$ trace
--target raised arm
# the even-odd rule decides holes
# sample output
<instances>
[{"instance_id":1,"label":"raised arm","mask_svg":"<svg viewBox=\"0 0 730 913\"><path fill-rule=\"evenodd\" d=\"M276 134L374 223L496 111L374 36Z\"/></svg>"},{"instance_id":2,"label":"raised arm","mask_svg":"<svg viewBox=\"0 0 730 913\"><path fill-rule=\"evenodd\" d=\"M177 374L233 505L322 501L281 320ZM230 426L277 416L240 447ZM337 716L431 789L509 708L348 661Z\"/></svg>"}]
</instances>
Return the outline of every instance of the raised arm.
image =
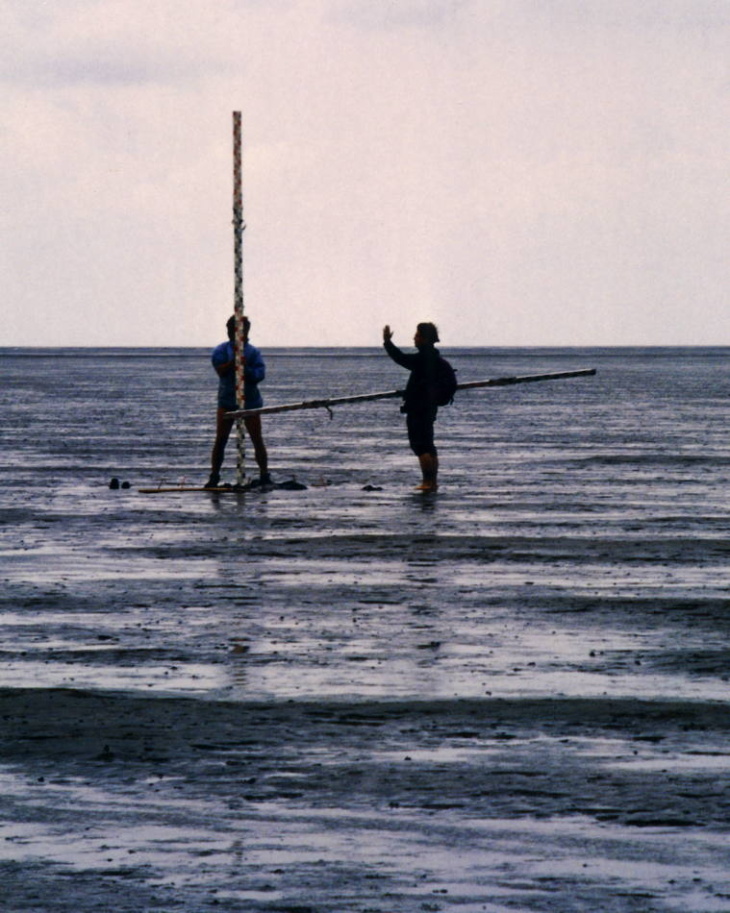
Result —
<instances>
[{"instance_id":1,"label":"raised arm","mask_svg":"<svg viewBox=\"0 0 730 913\"><path fill-rule=\"evenodd\" d=\"M386 352L393 361L405 368L412 370L417 362L417 354L406 354L392 342L393 333L387 324L383 330L383 344Z\"/></svg>"}]
</instances>

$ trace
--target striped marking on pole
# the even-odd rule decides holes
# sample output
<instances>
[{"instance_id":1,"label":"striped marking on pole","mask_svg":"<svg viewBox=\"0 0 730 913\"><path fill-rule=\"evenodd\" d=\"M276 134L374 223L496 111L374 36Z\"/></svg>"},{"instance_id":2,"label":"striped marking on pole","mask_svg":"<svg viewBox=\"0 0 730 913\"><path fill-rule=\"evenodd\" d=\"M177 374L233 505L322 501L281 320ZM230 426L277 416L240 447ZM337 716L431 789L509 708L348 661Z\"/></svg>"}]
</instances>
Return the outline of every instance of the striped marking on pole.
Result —
<instances>
[{"instance_id":1,"label":"striped marking on pole","mask_svg":"<svg viewBox=\"0 0 730 913\"><path fill-rule=\"evenodd\" d=\"M235 324L235 380L236 400L240 407L245 409L244 375L245 371L244 332L243 261L243 232L245 228L243 217L241 112L233 111L233 216L234 238L234 302ZM237 421L237 484L242 485L245 478L245 429L243 418L239 417Z\"/></svg>"}]
</instances>

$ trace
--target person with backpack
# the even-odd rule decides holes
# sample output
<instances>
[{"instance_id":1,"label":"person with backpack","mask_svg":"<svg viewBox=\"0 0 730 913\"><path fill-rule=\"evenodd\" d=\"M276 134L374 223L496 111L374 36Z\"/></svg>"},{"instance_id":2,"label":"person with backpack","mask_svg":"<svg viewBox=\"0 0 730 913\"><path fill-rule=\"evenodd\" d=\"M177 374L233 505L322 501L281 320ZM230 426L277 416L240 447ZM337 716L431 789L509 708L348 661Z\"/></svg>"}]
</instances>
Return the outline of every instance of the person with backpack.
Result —
<instances>
[{"instance_id":1,"label":"person with backpack","mask_svg":"<svg viewBox=\"0 0 730 913\"><path fill-rule=\"evenodd\" d=\"M408 438L411 449L418 458L422 474L422 482L416 490L426 492L436 491L438 484L438 454L434 442L434 424L439 406L451 402L456 388L456 381L453 369L440 354L435 344L439 341L438 331L434 323L426 322L417 325L414 341L417 350L415 354L405 353L392 342L393 333L387 324L383 330L383 342L385 350L392 360L411 371L404 393L404 400L400 411L406 414Z\"/></svg>"}]
</instances>

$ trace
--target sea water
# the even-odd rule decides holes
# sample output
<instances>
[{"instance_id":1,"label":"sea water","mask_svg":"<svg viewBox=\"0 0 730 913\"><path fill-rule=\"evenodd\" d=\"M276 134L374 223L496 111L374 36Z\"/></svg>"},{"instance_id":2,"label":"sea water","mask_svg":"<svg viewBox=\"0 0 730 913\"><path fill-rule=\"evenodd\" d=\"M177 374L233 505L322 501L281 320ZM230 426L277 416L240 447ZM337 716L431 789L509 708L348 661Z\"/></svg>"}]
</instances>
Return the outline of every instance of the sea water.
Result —
<instances>
[{"instance_id":1,"label":"sea water","mask_svg":"<svg viewBox=\"0 0 730 913\"><path fill-rule=\"evenodd\" d=\"M237 699L471 697L482 695L654 695L716 701L729 699L730 477L730 350L721 348L579 349L472 349L443 350L458 370L459 382L593 368L596 376L465 391L439 413L436 429L441 469L438 495L414 493L419 474L396 399L274 415L263 420L274 481L297 480L307 488L221 496L205 493L141 495L139 488L200 485L207 479L218 383L204 349L0 349L1 432L0 685L128 689ZM403 388L407 374L376 349L271 349L264 352L269 372L262 389L267 405ZM231 438L223 478L235 482L235 441ZM247 470L257 475L249 446ZM130 487L109 489L112 477Z\"/></svg>"}]
</instances>

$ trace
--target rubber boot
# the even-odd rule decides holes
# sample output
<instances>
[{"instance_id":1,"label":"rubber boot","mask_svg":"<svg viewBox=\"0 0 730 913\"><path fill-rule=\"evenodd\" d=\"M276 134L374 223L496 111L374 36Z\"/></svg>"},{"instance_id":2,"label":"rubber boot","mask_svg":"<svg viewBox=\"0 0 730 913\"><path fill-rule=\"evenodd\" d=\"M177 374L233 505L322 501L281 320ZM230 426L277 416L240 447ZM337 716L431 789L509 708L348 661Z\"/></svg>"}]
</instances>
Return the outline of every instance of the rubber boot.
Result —
<instances>
[{"instance_id":1,"label":"rubber boot","mask_svg":"<svg viewBox=\"0 0 730 913\"><path fill-rule=\"evenodd\" d=\"M428 492L437 490L437 483L438 461L436 456L429 453L419 455L419 461L421 468L423 480L416 490Z\"/></svg>"}]
</instances>

